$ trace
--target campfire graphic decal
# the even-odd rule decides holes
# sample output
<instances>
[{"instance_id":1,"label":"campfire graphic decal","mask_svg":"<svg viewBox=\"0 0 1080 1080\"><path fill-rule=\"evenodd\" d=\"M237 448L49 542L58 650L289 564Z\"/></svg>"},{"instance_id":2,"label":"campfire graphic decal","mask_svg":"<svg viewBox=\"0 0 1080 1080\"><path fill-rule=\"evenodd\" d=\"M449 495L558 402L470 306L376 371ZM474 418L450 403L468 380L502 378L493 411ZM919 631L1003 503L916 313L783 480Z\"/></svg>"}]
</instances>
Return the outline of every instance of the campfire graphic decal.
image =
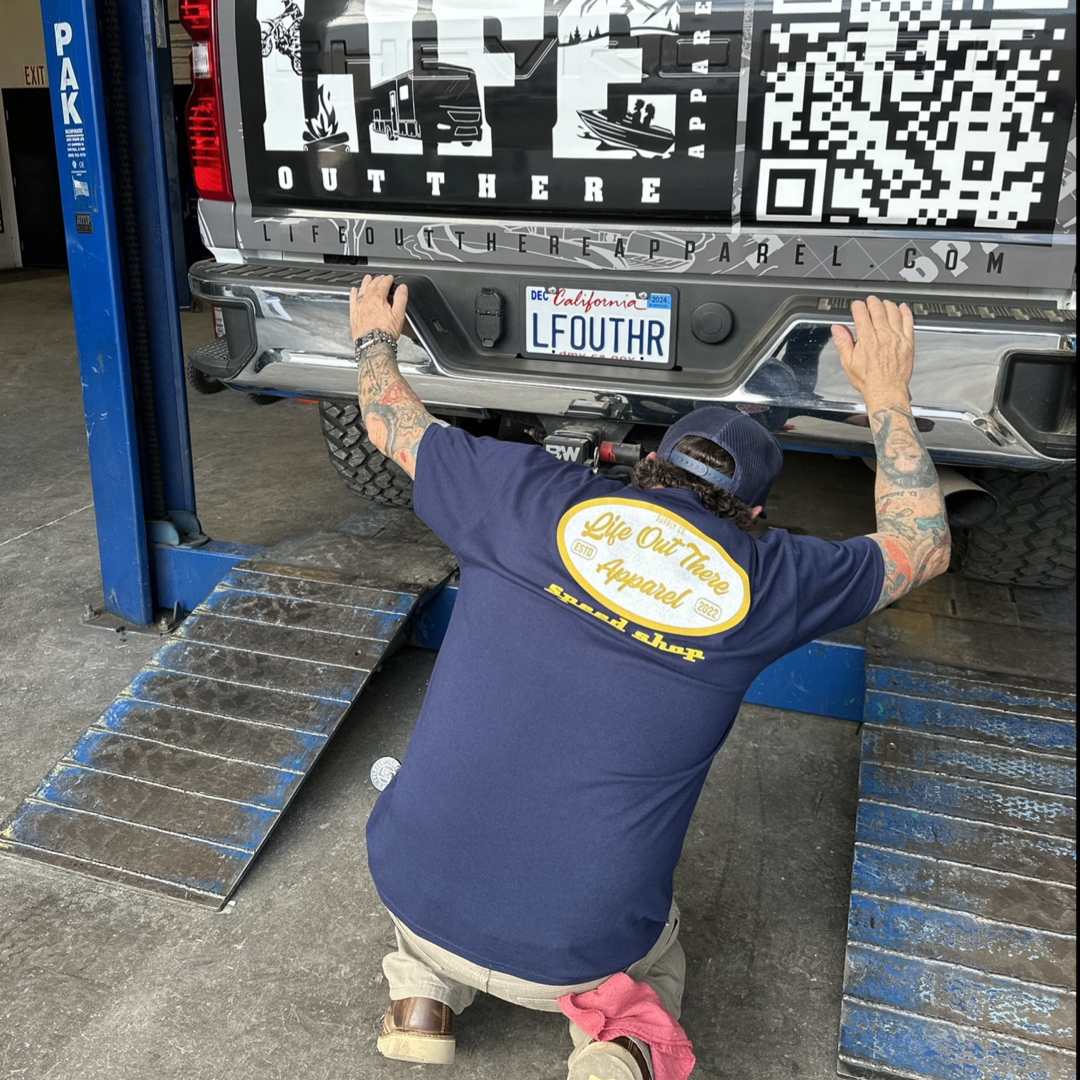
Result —
<instances>
[{"instance_id":1,"label":"campfire graphic decal","mask_svg":"<svg viewBox=\"0 0 1080 1080\"><path fill-rule=\"evenodd\" d=\"M319 90L319 109L315 117L306 118L306 130L303 135L305 149L319 151L347 147L349 136L347 132L340 132L336 111L329 104L330 95L320 83Z\"/></svg>"}]
</instances>

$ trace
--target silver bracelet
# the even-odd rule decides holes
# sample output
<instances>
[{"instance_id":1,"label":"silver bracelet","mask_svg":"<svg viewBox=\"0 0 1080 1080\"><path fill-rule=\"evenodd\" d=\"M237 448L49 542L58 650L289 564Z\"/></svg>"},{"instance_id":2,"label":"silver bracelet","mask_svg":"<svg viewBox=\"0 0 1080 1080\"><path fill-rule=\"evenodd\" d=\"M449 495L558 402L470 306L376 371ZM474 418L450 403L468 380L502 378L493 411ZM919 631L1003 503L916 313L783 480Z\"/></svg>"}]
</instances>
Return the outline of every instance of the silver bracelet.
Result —
<instances>
[{"instance_id":1,"label":"silver bracelet","mask_svg":"<svg viewBox=\"0 0 1080 1080\"><path fill-rule=\"evenodd\" d=\"M384 344L390 348L396 360L397 354L397 339L390 333L381 329L373 329L355 340L355 360L359 362L363 351L377 344Z\"/></svg>"}]
</instances>

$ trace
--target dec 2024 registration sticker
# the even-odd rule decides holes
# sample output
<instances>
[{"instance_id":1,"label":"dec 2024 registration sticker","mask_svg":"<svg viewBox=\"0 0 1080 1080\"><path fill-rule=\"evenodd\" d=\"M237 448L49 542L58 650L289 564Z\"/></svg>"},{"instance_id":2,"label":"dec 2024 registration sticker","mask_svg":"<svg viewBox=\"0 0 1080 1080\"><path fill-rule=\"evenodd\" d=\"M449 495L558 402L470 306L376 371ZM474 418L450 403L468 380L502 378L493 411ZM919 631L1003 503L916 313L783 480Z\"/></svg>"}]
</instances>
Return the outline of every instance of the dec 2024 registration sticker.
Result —
<instances>
[{"instance_id":1,"label":"dec 2024 registration sticker","mask_svg":"<svg viewBox=\"0 0 1080 1080\"><path fill-rule=\"evenodd\" d=\"M618 620L593 609L586 611L626 633L628 621L655 632L634 631L633 636L665 652L674 652L693 660L701 658L701 652L665 643L663 633L694 637L716 634L737 625L745 616L751 601L747 576L722 547L680 517L647 502L618 498L603 498L580 503L565 513L559 523L556 537L562 562L578 584L594 599L622 618ZM547 590L575 607L586 607L554 584Z\"/></svg>"}]
</instances>

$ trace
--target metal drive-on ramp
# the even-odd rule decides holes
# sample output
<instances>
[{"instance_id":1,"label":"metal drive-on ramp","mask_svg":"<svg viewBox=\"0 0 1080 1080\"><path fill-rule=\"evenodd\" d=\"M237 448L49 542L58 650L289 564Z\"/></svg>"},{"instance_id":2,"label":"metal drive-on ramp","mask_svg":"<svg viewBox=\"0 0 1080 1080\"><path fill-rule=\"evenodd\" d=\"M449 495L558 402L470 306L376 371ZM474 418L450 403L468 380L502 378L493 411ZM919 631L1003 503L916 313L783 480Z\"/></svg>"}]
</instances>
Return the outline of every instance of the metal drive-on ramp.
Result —
<instances>
[{"instance_id":1,"label":"metal drive-on ramp","mask_svg":"<svg viewBox=\"0 0 1080 1080\"><path fill-rule=\"evenodd\" d=\"M346 714L388 651L402 638L405 624L424 596L455 569L453 557L410 512L371 508L332 531L288 542L232 569L0 829L0 850L218 908L226 902Z\"/></svg>"},{"instance_id":2,"label":"metal drive-on ramp","mask_svg":"<svg viewBox=\"0 0 1080 1080\"><path fill-rule=\"evenodd\" d=\"M1076 1080L1076 819L1075 616L1072 599L944 578L873 620L868 628L865 717L838 1071L845 1076L921 1080Z\"/></svg>"}]
</instances>

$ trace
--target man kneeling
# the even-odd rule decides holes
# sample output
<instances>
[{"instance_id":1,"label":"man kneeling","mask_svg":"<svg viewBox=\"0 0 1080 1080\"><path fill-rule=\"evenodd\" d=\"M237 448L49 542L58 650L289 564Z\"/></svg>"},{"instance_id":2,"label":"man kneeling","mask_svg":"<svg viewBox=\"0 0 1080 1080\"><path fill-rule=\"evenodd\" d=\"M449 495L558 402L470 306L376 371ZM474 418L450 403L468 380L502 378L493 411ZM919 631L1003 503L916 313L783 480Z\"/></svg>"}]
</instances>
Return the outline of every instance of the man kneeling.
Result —
<instances>
[{"instance_id":1,"label":"man kneeling","mask_svg":"<svg viewBox=\"0 0 1080 1080\"><path fill-rule=\"evenodd\" d=\"M364 422L371 441L415 479L414 510L457 555L461 578L455 609L402 768L377 801L367 828L370 871L394 923L398 948L383 960L391 998L377 1046L387 1057L440 1064L454 1061L453 1021L481 990L534 1009L564 1012L571 1020L570 1080L662 1080L686 1077L694 1061L679 1025L685 967L671 880L700 789L750 684L768 664L819 636L856 622L948 567L949 540L940 488L908 406L914 335L910 310L872 298L852 308L858 342L841 326L832 331L846 373L865 399L878 457L876 533L835 544L778 530L749 534L783 462L773 437L749 416L717 406L698 409L677 422L627 486L557 460L539 447L478 438L434 420L400 375L395 354L408 300L403 286L389 302L391 278L366 278L350 300Z\"/></svg>"}]
</instances>

